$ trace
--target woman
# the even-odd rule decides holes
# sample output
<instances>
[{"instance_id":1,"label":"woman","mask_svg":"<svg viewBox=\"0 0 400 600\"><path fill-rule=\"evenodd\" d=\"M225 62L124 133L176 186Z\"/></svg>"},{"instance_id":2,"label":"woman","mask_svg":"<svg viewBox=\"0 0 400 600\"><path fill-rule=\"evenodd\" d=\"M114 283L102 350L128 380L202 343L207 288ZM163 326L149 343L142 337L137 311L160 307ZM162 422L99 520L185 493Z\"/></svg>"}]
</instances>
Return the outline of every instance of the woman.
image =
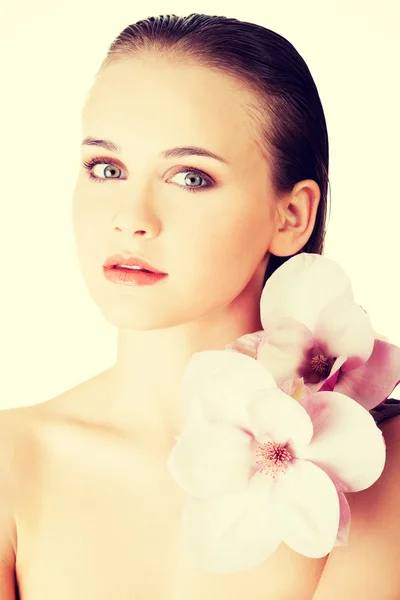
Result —
<instances>
[{"instance_id":1,"label":"woman","mask_svg":"<svg viewBox=\"0 0 400 600\"><path fill-rule=\"evenodd\" d=\"M172 15L148 19L127 27L112 44L83 109L83 166L78 176L73 201L73 224L82 272L89 291L106 320L118 328L118 358L113 367L52 400L33 407L3 411L1 423L3 444L2 463L3 483L0 598L31 600L165 598L267 599L397 598L400 581L393 566L400 553L391 546L400 527L384 515L394 502L398 480L393 467L398 452L399 419L393 419L383 429L387 446L387 464L378 484L352 498L352 536L348 547L338 548L322 559L309 559L283 545L260 567L229 575L199 573L189 564L180 544L179 527L185 496L169 475L165 462L184 423L180 403L180 383L188 361L196 351L221 350L232 340L261 329L259 302L264 283L279 266L297 253L323 253L328 181L328 137L320 98L308 68L293 46L279 35L260 26L222 17ZM367 506L378 500L379 532ZM337 574L348 577L344 584L338 582Z\"/></svg>"}]
</instances>

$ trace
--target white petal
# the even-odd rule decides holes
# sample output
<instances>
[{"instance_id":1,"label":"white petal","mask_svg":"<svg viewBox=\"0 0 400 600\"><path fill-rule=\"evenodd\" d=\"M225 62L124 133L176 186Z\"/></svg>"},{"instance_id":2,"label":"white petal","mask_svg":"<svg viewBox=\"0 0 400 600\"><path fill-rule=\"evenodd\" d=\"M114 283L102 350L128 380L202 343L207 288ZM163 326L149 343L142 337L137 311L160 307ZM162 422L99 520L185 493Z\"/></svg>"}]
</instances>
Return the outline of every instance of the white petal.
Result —
<instances>
[{"instance_id":1,"label":"white petal","mask_svg":"<svg viewBox=\"0 0 400 600\"><path fill-rule=\"evenodd\" d=\"M330 552L334 545L337 537L340 515L340 510L338 494L334 484L325 472L311 462L295 459L289 466L287 472L279 478L277 484L273 489L274 510L280 525L283 541L290 547L297 552L311 558L320 558Z\"/></svg>"},{"instance_id":2,"label":"white petal","mask_svg":"<svg viewBox=\"0 0 400 600\"><path fill-rule=\"evenodd\" d=\"M281 540L280 533L276 526L276 520L269 507L270 490L273 483L271 478L255 476L247 491L238 492L208 500L190 499L183 512L182 528L185 547L194 566L199 569L215 573L231 573L259 566L275 551Z\"/></svg>"},{"instance_id":3,"label":"white petal","mask_svg":"<svg viewBox=\"0 0 400 600\"><path fill-rule=\"evenodd\" d=\"M372 415L356 401L346 395L336 392L320 392L302 400L302 405L306 408L312 419L314 430L314 436L310 443L302 449L297 451L297 456L310 461L324 469L335 483L339 490L345 492L353 492L360 491L369 487L379 478L384 468L386 456L386 448L382 432L377 426Z\"/></svg>"},{"instance_id":4,"label":"white petal","mask_svg":"<svg viewBox=\"0 0 400 600\"><path fill-rule=\"evenodd\" d=\"M255 457L251 447L252 438L241 430L221 424L214 424L198 429L190 428L183 432L173 448L167 461L167 465L175 481L191 496L201 499L211 498L218 495L231 493L247 487Z\"/></svg>"},{"instance_id":5,"label":"white petal","mask_svg":"<svg viewBox=\"0 0 400 600\"><path fill-rule=\"evenodd\" d=\"M369 315L359 306L347 298L337 298L326 305L319 315L314 332L315 336L327 343L329 351L331 357L337 357L341 356L350 357L359 357L360 362L359 366L367 361L373 351L374 343L374 333Z\"/></svg>"},{"instance_id":6,"label":"white petal","mask_svg":"<svg viewBox=\"0 0 400 600\"><path fill-rule=\"evenodd\" d=\"M345 296L350 299L354 297L350 279L340 265L327 257L316 254L303 252L290 258L273 273L266 283L261 296L260 311L263 329L267 329L269 322L273 321L280 317L291 317L307 326L313 332L319 314L326 304L334 298Z\"/></svg>"},{"instance_id":7,"label":"white petal","mask_svg":"<svg viewBox=\"0 0 400 600\"><path fill-rule=\"evenodd\" d=\"M248 408L249 420L252 433L259 442L262 443L262 438L267 435L274 443L284 444L289 441L295 445L302 446L309 443L313 435L313 426L309 415L299 402L293 398L287 395L282 390L277 390L266 393L258 393L255 397L249 404Z\"/></svg>"},{"instance_id":8,"label":"white petal","mask_svg":"<svg viewBox=\"0 0 400 600\"><path fill-rule=\"evenodd\" d=\"M306 351L313 345L314 341L311 331L301 323L288 317L284 317L269 325L257 349L257 359L264 367L268 369L273 376L278 386L281 387L287 379L299 377L299 367L304 363Z\"/></svg>"},{"instance_id":9,"label":"white petal","mask_svg":"<svg viewBox=\"0 0 400 600\"><path fill-rule=\"evenodd\" d=\"M277 385L272 376L258 361L240 353L225 351L206 351L195 353L190 360L183 376L181 391L183 407L189 425L201 424L213 422L221 422L242 428L249 429L247 413L246 409L248 402L252 399L254 392L264 389L277 389Z\"/></svg>"}]
</instances>

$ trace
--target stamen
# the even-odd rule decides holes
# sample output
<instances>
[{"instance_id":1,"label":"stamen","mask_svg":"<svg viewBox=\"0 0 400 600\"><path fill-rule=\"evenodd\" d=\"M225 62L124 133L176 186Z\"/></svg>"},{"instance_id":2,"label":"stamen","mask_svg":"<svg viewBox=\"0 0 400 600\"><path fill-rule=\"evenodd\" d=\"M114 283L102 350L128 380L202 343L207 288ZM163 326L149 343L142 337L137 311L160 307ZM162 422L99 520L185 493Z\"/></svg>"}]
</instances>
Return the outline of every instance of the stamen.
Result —
<instances>
[{"instance_id":1,"label":"stamen","mask_svg":"<svg viewBox=\"0 0 400 600\"><path fill-rule=\"evenodd\" d=\"M265 471L274 478L277 474L281 473L285 474L288 467L288 463L292 460L292 456L287 449L287 444L280 444L273 442L268 442L265 444L260 444L257 442L258 446L256 449L256 454L261 456L261 460L256 461L256 464L260 466L257 470L261 472Z\"/></svg>"},{"instance_id":2,"label":"stamen","mask_svg":"<svg viewBox=\"0 0 400 600\"><path fill-rule=\"evenodd\" d=\"M323 376L327 375L330 369L330 362L331 362L327 357L320 353L320 354L315 355L311 360L311 368L314 372L319 374Z\"/></svg>"}]
</instances>

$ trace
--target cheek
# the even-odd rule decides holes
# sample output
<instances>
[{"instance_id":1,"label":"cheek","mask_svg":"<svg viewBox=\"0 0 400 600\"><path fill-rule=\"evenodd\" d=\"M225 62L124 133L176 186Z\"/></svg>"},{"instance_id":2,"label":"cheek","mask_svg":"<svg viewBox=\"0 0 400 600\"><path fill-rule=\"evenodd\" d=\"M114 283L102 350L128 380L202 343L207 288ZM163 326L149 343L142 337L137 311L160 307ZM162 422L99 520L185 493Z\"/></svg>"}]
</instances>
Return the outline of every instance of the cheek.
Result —
<instances>
[{"instance_id":1,"label":"cheek","mask_svg":"<svg viewBox=\"0 0 400 600\"><path fill-rule=\"evenodd\" d=\"M181 250L180 262L184 271L187 284L202 289L207 289L209 294L212 287L231 295L244 287L252 276L266 252L270 227L267 217L255 214L236 216L232 215L228 216L226 212L218 219L214 218L208 220L200 225L198 221L191 232L188 228L185 233L185 238L180 246Z\"/></svg>"},{"instance_id":2,"label":"cheek","mask_svg":"<svg viewBox=\"0 0 400 600\"><path fill-rule=\"evenodd\" d=\"M81 194L75 191L72 201L72 220L73 230L78 242L80 242L87 228L88 222L90 218L90 213L88 213L87 207Z\"/></svg>"},{"instance_id":3,"label":"cheek","mask_svg":"<svg viewBox=\"0 0 400 600\"><path fill-rule=\"evenodd\" d=\"M88 253L104 252L106 248L101 246L101 240L104 240L107 233L107 224L99 208L99 202L96 202L88 197L84 197L83 193L74 196L72 203L72 224L77 246Z\"/></svg>"}]
</instances>

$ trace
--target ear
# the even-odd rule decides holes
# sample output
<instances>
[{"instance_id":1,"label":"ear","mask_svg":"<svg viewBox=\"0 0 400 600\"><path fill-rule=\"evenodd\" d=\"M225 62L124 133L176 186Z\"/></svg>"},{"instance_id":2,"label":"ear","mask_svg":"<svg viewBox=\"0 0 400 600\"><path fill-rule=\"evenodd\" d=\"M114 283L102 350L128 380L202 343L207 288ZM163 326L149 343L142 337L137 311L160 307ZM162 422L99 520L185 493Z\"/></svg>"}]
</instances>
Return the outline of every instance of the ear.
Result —
<instances>
[{"instance_id":1,"label":"ear","mask_svg":"<svg viewBox=\"0 0 400 600\"><path fill-rule=\"evenodd\" d=\"M277 256L289 256L294 254L300 250L308 241L314 228L318 206L320 199L320 189L317 183L313 180L309 179L297 183L294 187L290 195L282 199L277 200L276 224L274 232L271 237L268 251Z\"/></svg>"}]
</instances>

